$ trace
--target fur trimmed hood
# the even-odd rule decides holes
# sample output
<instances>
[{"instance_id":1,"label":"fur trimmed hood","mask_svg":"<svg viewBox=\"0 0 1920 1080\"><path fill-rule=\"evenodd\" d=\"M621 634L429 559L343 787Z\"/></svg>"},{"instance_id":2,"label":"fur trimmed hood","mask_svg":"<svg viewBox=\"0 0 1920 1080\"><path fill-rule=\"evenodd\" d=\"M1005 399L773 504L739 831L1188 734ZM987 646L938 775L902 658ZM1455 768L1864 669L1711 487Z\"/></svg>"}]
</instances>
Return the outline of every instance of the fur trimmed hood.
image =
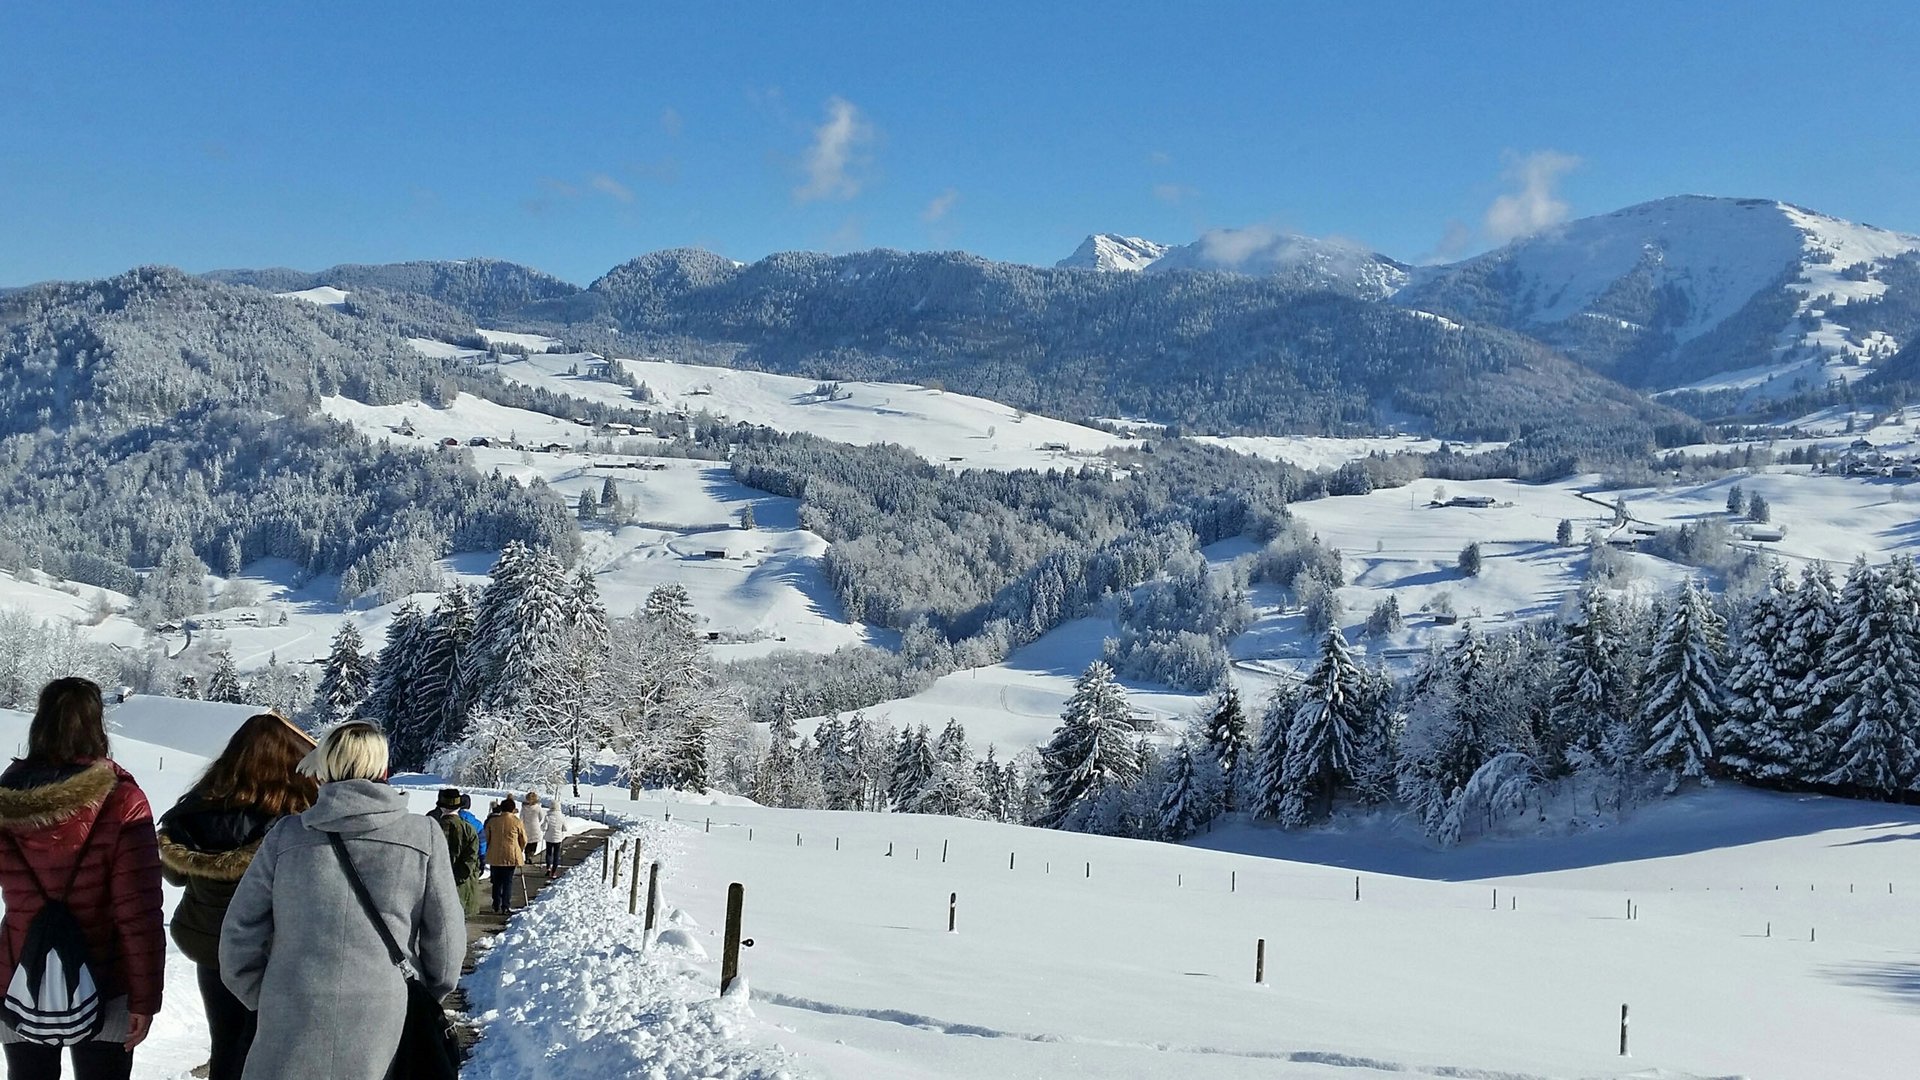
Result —
<instances>
[{"instance_id":1,"label":"fur trimmed hood","mask_svg":"<svg viewBox=\"0 0 1920 1080\"><path fill-rule=\"evenodd\" d=\"M204 852L194 850L174 840L163 832L159 837L159 848L162 864L169 870L181 876L237 883L242 878L260 847L261 841L257 840L237 848L220 852Z\"/></svg>"},{"instance_id":2,"label":"fur trimmed hood","mask_svg":"<svg viewBox=\"0 0 1920 1080\"><path fill-rule=\"evenodd\" d=\"M57 825L89 809L99 809L120 778L120 772L111 761L102 759L83 766L76 772L38 785L22 787L0 786L0 827L12 831L26 831ZM17 765L7 773L14 774L21 768Z\"/></svg>"}]
</instances>

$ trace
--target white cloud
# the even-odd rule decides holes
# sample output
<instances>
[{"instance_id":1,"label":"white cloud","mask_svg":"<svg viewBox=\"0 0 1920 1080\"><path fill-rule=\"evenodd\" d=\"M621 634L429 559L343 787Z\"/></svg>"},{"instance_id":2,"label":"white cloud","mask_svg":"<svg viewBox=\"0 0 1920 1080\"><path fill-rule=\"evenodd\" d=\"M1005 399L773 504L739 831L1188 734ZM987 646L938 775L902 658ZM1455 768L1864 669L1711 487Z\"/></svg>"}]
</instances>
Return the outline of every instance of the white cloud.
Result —
<instances>
[{"instance_id":1,"label":"white cloud","mask_svg":"<svg viewBox=\"0 0 1920 1080\"><path fill-rule=\"evenodd\" d=\"M863 182L855 173L862 160L863 153L875 138L875 130L856 106L836 95L827 102L827 120L814 130L812 143L804 155L802 166L807 182L794 190L795 201L806 202L828 199L849 200L859 193Z\"/></svg>"},{"instance_id":2,"label":"white cloud","mask_svg":"<svg viewBox=\"0 0 1920 1080\"><path fill-rule=\"evenodd\" d=\"M1563 176L1581 164L1581 158L1554 150L1541 150L1523 155L1508 152L1502 178L1518 188L1496 198L1486 212L1483 227L1488 240L1495 244L1501 244L1568 220L1572 213L1569 205L1557 195L1555 188Z\"/></svg>"},{"instance_id":3,"label":"white cloud","mask_svg":"<svg viewBox=\"0 0 1920 1080\"><path fill-rule=\"evenodd\" d=\"M1198 194L1196 190L1184 185L1173 183L1161 183L1153 186L1152 191L1155 198L1171 205L1178 205Z\"/></svg>"},{"instance_id":4,"label":"white cloud","mask_svg":"<svg viewBox=\"0 0 1920 1080\"><path fill-rule=\"evenodd\" d=\"M628 187L605 173L594 173L588 175L588 183L595 190L621 202L632 202L634 198L633 192Z\"/></svg>"},{"instance_id":5,"label":"white cloud","mask_svg":"<svg viewBox=\"0 0 1920 1080\"><path fill-rule=\"evenodd\" d=\"M929 224L938 223L947 217L959 200L957 189L949 188L930 200L920 215L922 222Z\"/></svg>"},{"instance_id":6,"label":"white cloud","mask_svg":"<svg viewBox=\"0 0 1920 1080\"><path fill-rule=\"evenodd\" d=\"M678 110L672 107L665 107L661 112L659 120L660 126L664 133L670 138L678 138L683 132L683 119Z\"/></svg>"},{"instance_id":7,"label":"white cloud","mask_svg":"<svg viewBox=\"0 0 1920 1080\"><path fill-rule=\"evenodd\" d=\"M1164 167L1170 165L1173 160L1170 154L1162 150L1150 151L1147 158L1150 165L1157 167Z\"/></svg>"},{"instance_id":8,"label":"white cloud","mask_svg":"<svg viewBox=\"0 0 1920 1080\"><path fill-rule=\"evenodd\" d=\"M1460 257L1472 248L1474 240L1474 230L1466 223L1458 219L1449 219L1439 240L1431 250L1417 260L1423 264L1445 263Z\"/></svg>"}]
</instances>

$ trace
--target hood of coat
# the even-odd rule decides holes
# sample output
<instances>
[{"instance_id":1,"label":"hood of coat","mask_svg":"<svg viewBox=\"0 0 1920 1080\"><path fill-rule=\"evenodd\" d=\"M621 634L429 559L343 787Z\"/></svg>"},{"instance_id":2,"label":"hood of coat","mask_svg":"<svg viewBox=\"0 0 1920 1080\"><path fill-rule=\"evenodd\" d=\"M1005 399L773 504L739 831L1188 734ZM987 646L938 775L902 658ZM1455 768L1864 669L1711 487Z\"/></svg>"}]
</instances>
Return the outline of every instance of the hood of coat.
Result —
<instances>
[{"instance_id":1,"label":"hood of coat","mask_svg":"<svg viewBox=\"0 0 1920 1080\"><path fill-rule=\"evenodd\" d=\"M406 794L386 784L368 780L356 779L321 784L315 805L298 816L309 829L353 835L368 833L392 825L410 814Z\"/></svg>"},{"instance_id":2,"label":"hood of coat","mask_svg":"<svg viewBox=\"0 0 1920 1080\"><path fill-rule=\"evenodd\" d=\"M16 760L0 777L0 827L17 832L57 825L85 811L100 808L122 773L110 760L103 760L50 767Z\"/></svg>"}]
</instances>

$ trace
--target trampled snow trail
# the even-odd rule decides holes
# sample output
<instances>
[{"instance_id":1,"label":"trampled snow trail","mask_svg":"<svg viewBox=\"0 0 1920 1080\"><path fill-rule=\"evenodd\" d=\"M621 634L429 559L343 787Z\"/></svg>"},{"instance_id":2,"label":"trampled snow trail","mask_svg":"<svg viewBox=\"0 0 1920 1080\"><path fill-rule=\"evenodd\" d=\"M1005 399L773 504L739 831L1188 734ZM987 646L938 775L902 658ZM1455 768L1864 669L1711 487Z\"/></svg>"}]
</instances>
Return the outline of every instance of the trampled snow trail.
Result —
<instances>
[{"instance_id":1,"label":"trampled snow trail","mask_svg":"<svg viewBox=\"0 0 1920 1080\"><path fill-rule=\"evenodd\" d=\"M627 914L630 867L623 867L620 887L605 886L597 858L578 867L546 890L497 937L465 983L482 1036L462 1075L479 1080L788 1080L800 1074L781 1050L755 1045L746 1031L753 1019L744 993L718 997L691 919L662 899L662 929L650 947L641 917ZM639 839L649 859L666 855L661 828L643 825L618 833L615 844Z\"/></svg>"}]
</instances>

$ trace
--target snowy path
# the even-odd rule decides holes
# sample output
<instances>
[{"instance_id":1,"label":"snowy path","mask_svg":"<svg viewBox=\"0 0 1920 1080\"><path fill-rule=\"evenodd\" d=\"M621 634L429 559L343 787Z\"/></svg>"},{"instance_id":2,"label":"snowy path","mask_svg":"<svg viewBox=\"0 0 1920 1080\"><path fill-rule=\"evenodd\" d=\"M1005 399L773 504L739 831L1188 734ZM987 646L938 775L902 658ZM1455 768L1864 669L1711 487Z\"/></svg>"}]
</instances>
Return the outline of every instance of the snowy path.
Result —
<instances>
[{"instance_id":1,"label":"snowy path","mask_svg":"<svg viewBox=\"0 0 1920 1080\"><path fill-rule=\"evenodd\" d=\"M621 882L603 885L597 858L560 878L496 937L464 984L482 1036L462 1075L482 1080L780 1080L797 1075L780 1050L754 1043L754 1021L743 992L721 999L702 939L711 937L691 916L662 902L662 929L649 943L641 917L627 913L632 867L623 866ZM673 848L658 825L642 825L620 833L616 844L638 839L650 858L671 859Z\"/></svg>"}]
</instances>

